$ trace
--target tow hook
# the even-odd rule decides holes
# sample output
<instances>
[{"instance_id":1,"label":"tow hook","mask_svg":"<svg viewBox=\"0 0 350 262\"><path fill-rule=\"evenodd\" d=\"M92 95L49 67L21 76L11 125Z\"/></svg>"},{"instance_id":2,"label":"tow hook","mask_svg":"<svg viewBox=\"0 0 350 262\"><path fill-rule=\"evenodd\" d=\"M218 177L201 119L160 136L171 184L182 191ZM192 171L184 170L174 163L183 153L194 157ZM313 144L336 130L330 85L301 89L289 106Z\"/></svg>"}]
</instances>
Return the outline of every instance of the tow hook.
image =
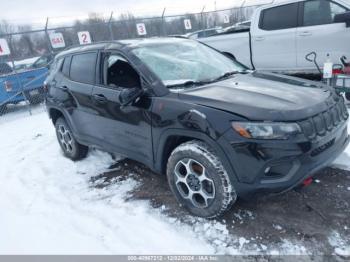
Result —
<instances>
[{"instance_id":1,"label":"tow hook","mask_svg":"<svg viewBox=\"0 0 350 262\"><path fill-rule=\"evenodd\" d=\"M303 190L303 188L310 186L313 182L313 178L311 177L310 177L306 179L293 189L295 191L299 193Z\"/></svg>"},{"instance_id":2,"label":"tow hook","mask_svg":"<svg viewBox=\"0 0 350 262\"><path fill-rule=\"evenodd\" d=\"M305 179L302 184L303 184L304 187L306 187L312 184L313 180L313 178L311 177L306 179Z\"/></svg>"}]
</instances>

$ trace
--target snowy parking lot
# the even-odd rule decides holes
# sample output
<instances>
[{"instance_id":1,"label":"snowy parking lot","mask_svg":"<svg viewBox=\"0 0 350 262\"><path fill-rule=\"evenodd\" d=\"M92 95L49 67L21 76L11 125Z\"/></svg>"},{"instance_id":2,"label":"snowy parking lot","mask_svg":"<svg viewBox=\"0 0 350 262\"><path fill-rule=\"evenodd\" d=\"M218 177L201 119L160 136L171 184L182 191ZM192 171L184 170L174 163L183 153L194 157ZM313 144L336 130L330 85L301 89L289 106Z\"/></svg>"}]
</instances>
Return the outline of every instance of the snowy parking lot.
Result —
<instances>
[{"instance_id":1,"label":"snowy parking lot","mask_svg":"<svg viewBox=\"0 0 350 262\"><path fill-rule=\"evenodd\" d=\"M218 220L207 220L193 217L177 205L167 186L165 176L154 174L146 168L130 160L119 157L112 158L109 154L95 150L91 150L87 159L77 162L73 162L63 157L55 136L54 128L43 109L39 106L30 117L27 112L13 112L0 118L1 149L0 154L0 207L2 211L0 217L0 254L294 254L314 255L319 254L336 254L343 258L350 255L350 148L339 157L332 166L316 174L314 183L309 187L277 196L265 196L249 201L239 201L226 216Z\"/></svg>"}]
</instances>

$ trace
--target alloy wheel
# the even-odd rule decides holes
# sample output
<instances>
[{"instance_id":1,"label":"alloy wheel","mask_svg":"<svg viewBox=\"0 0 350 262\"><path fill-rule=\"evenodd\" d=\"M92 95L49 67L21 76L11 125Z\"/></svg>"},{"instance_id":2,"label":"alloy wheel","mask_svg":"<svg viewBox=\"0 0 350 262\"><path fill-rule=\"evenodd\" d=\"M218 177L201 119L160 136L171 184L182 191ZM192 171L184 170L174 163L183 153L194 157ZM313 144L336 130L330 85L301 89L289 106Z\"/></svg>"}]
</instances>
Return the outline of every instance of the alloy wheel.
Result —
<instances>
[{"instance_id":1,"label":"alloy wheel","mask_svg":"<svg viewBox=\"0 0 350 262\"><path fill-rule=\"evenodd\" d=\"M175 181L176 187L183 199L187 200L189 203L198 208L207 208L215 198L215 186L213 180L208 177L206 168L202 164L197 161L193 159L183 159L176 164L174 173L175 175Z\"/></svg>"},{"instance_id":2,"label":"alloy wheel","mask_svg":"<svg viewBox=\"0 0 350 262\"><path fill-rule=\"evenodd\" d=\"M57 132L59 140L62 146L67 153L72 153L74 149L74 141L72 135L68 129L63 125L59 125L58 128Z\"/></svg>"}]
</instances>

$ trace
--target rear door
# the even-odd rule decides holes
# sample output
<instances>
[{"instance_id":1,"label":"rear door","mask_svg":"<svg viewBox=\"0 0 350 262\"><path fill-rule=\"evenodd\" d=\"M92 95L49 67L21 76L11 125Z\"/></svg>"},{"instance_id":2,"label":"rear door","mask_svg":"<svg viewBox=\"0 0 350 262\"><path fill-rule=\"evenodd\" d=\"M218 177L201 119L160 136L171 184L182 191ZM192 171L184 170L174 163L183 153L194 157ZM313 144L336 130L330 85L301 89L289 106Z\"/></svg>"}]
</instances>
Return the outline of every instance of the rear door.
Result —
<instances>
[{"instance_id":1,"label":"rear door","mask_svg":"<svg viewBox=\"0 0 350 262\"><path fill-rule=\"evenodd\" d=\"M126 106L121 106L119 99L119 95L124 89L137 88L143 88L142 79L139 74L124 56L120 53L102 52L100 56L101 72L98 83L94 88L92 94L92 98L94 106L94 112L95 116L93 125L97 128L95 135L98 139L100 145L105 149L123 154L148 165L152 164L153 159L151 125L151 115L152 97L145 95L131 104Z\"/></svg>"},{"instance_id":2,"label":"rear door","mask_svg":"<svg viewBox=\"0 0 350 262\"><path fill-rule=\"evenodd\" d=\"M96 134L95 126L92 120L93 116L91 106L92 103L91 96L96 77L96 72L97 52L88 52L84 53L74 54L72 56L66 57L63 63L62 72L64 76L61 81L58 82L56 87L58 94L54 97L59 97L61 104L66 110L69 113L75 128L81 138L90 142L93 142Z\"/></svg>"},{"instance_id":3,"label":"rear door","mask_svg":"<svg viewBox=\"0 0 350 262\"><path fill-rule=\"evenodd\" d=\"M253 62L256 68L266 70L279 71L292 70L296 68L296 33L298 21L298 3L277 6L262 10L260 14L260 19L256 19L252 25L252 50Z\"/></svg>"},{"instance_id":4,"label":"rear door","mask_svg":"<svg viewBox=\"0 0 350 262\"><path fill-rule=\"evenodd\" d=\"M335 15L341 13L348 11L344 6L334 2L326 0L312 0L310 1L302 2L300 10L300 26L297 30L297 48L298 54L297 61L298 67L302 69L315 70L313 63L306 61L305 57L309 52L317 52L317 60L322 67L328 56L328 53L333 63L338 63L341 56L350 56L350 29L346 27L345 23L333 23Z\"/></svg>"}]
</instances>

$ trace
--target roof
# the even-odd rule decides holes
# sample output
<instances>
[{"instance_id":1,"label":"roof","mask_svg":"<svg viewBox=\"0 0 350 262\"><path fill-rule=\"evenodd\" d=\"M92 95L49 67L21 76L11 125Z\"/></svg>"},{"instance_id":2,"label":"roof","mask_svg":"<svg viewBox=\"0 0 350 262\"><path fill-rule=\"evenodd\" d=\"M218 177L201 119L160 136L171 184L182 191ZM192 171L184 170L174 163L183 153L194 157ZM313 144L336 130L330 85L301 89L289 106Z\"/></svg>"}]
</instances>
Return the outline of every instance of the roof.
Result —
<instances>
[{"instance_id":1,"label":"roof","mask_svg":"<svg viewBox=\"0 0 350 262\"><path fill-rule=\"evenodd\" d=\"M174 41L190 41L192 40L176 37L156 37L152 38L145 38L124 40L112 41L99 42L86 45L80 45L71 47L59 53L56 57L61 57L70 54L80 52L96 50L110 50L123 48L128 47L133 48L141 46L151 45L165 43L174 43Z\"/></svg>"}]
</instances>

